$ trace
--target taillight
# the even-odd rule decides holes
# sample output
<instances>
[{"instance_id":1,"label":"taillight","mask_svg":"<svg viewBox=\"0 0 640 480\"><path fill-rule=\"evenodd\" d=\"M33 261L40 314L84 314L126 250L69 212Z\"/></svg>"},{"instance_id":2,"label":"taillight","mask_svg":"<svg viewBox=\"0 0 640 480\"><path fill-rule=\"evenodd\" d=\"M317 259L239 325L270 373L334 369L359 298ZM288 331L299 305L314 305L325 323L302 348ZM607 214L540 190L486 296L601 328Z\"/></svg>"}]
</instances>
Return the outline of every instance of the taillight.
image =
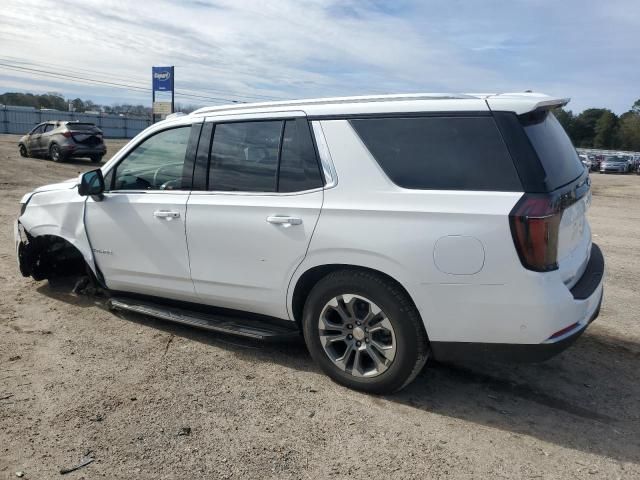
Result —
<instances>
[{"instance_id":1,"label":"taillight","mask_svg":"<svg viewBox=\"0 0 640 480\"><path fill-rule=\"evenodd\" d=\"M66 138L71 138L72 136L72 132L70 131L66 131L61 134Z\"/></svg>"},{"instance_id":2,"label":"taillight","mask_svg":"<svg viewBox=\"0 0 640 480\"><path fill-rule=\"evenodd\" d=\"M559 228L562 215L562 211L550 195L525 194L511 211L509 218L513 240L522 264L527 269L543 272L554 270L558 268L557 260Z\"/></svg>"}]
</instances>

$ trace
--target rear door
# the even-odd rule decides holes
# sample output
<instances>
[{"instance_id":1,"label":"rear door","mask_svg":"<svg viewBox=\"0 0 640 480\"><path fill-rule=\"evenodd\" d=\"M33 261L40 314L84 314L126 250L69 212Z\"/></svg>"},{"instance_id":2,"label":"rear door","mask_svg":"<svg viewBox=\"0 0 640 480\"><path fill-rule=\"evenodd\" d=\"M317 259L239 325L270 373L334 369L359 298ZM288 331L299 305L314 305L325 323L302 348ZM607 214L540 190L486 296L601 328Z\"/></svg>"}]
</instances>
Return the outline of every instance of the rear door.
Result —
<instances>
[{"instance_id":1,"label":"rear door","mask_svg":"<svg viewBox=\"0 0 640 480\"><path fill-rule=\"evenodd\" d=\"M102 199L88 198L86 204L85 225L96 262L110 289L165 297L180 300L194 301L195 295L190 274L185 232L186 206L191 187L193 160L202 123L188 123L171 127L153 134L137 145L106 175L105 182L107 189Z\"/></svg>"},{"instance_id":2,"label":"rear door","mask_svg":"<svg viewBox=\"0 0 640 480\"><path fill-rule=\"evenodd\" d=\"M193 184L200 184L201 191L194 190L188 201L187 237L192 277L196 292L202 303L286 318L286 294L290 278L305 256L323 202L323 184L308 123L304 117L235 122L207 122L203 130L203 138L210 137L210 142L201 141Z\"/></svg>"}]
</instances>

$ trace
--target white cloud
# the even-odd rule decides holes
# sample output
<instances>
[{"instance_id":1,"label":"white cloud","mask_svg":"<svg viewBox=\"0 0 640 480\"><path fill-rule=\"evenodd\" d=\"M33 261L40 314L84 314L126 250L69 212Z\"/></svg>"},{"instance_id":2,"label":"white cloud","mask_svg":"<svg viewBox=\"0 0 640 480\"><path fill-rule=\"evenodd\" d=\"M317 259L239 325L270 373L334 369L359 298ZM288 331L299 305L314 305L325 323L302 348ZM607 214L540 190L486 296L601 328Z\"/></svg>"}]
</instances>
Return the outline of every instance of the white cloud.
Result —
<instances>
[{"instance_id":1,"label":"white cloud","mask_svg":"<svg viewBox=\"0 0 640 480\"><path fill-rule=\"evenodd\" d=\"M270 97L286 98L390 92L427 91L501 91L534 88L575 97L578 109L597 104L623 111L640 93L632 91L640 79L640 73L625 40L634 45L640 23L636 0L618 1L613 9L583 9L573 0L565 2L544 1L482 2L437 1L384 3L375 1L327 0L261 2L233 0L169 1L139 2L96 0L70 2L5 0L0 16L0 56L25 59L50 70L62 65L67 73L87 69L83 74L97 78L97 72L107 72L110 79L149 86L151 65L176 64L177 88L193 90L207 96L239 99ZM47 82L68 94L80 91L118 99L121 95L148 101L146 94L94 87L76 87L57 80L40 78L33 88ZM612 60L594 32L607 31L611 52L621 52L622 78L601 73L612 69ZM28 77L0 68L0 85L6 88L9 77L21 76L28 85ZM616 25L623 25L628 33L615 31ZM184 99L184 103L201 103ZM597 23L606 19L607 26Z\"/></svg>"}]
</instances>

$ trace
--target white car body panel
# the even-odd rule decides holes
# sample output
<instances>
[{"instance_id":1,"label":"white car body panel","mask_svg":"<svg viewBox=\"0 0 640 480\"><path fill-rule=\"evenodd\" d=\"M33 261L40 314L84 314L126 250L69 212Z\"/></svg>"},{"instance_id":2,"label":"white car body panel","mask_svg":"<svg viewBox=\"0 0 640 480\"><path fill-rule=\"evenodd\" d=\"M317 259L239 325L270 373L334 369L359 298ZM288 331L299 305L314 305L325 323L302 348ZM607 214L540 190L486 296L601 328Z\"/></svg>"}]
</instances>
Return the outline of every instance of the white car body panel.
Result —
<instances>
[{"instance_id":1,"label":"white car body panel","mask_svg":"<svg viewBox=\"0 0 640 480\"><path fill-rule=\"evenodd\" d=\"M193 301L197 300L191 279L185 234L186 206L189 192L151 191L144 193L106 192L102 200L87 199L86 227L96 258L96 262L109 288L113 290L160 296L178 300ZM179 217L157 217L156 212L176 212Z\"/></svg>"},{"instance_id":2,"label":"white car body panel","mask_svg":"<svg viewBox=\"0 0 640 480\"><path fill-rule=\"evenodd\" d=\"M22 198L25 202L29 200L28 207L18 220L25 230L34 237L46 235L56 236L65 239L80 251L86 262L95 273L93 255L84 224L84 211L86 198L79 195L73 183L67 182L43 187Z\"/></svg>"},{"instance_id":3,"label":"white car body panel","mask_svg":"<svg viewBox=\"0 0 640 480\"><path fill-rule=\"evenodd\" d=\"M230 192L193 192L188 202L187 225L188 250L191 261L191 272L197 295L203 303L288 319L285 302L287 286L293 273L304 258L322 207L323 189L304 193L267 195ZM302 220L298 225L268 223L267 218L273 216L291 217Z\"/></svg>"},{"instance_id":4,"label":"white car body panel","mask_svg":"<svg viewBox=\"0 0 640 480\"><path fill-rule=\"evenodd\" d=\"M86 199L77 193L75 180L41 188L23 198L29 205L19 221L31 235L58 235L76 246L93 269L95 256L108 288L237 309L294 321L292 300L297 281L313 267L340 264L367 267L394 278L406 290L418 308L431 341L521 344L539 344L574 321L586 325L598 306L603 284L586 300L575 300L569 290L583 273L591 246L591 232L585 216L591 199L585 199L564 211L559 238L559 270L541 273L523 268L514 245L508 216L524 192L500 192L403 189L390 181L346 119L327 119L338 115L467 111L472 112L505 111L524 113L544 106L565 104L567 100L538 94L414 95L324 99L212 107L157 123L134 138L101 169L105 175L134 148L152 134L167 127L214 120L236 120L310 116L327 184L324 189L293 194L261 194L237 192L187 192L167 191L106 193L104 200ZM302 219L301 224L289 226L267 223L269 216L288 216ZM157 210L172 210L180 215L172 220L153 217Z\"/></svg>"}]
</instances>

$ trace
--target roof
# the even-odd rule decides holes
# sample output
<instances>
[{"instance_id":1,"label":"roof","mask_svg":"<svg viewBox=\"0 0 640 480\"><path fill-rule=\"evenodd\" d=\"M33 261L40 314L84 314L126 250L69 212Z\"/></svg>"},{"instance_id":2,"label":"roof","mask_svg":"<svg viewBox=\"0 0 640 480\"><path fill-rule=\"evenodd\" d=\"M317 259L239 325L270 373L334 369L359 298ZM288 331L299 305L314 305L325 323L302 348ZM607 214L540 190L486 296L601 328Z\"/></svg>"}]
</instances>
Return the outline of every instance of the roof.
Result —
<instances>
[{"instance_id":1,"label":"roof","mask_svg":"<svg viewBox=\"0 0 640 480\"><path fill-rule=\"evenodd\" d=\"M490 110L511 111L517 114L522 114L543 107L553 107L565 105L570 99L553 97L539 93L524 92L522 93L480 93L466 94L444 93L427 93L321 98L213 106L196 110L192 115L216 116L261 113L288 112L297 111L312 116L417 112L424 111L486 111Z\"/></svg>"}]
</instances>

